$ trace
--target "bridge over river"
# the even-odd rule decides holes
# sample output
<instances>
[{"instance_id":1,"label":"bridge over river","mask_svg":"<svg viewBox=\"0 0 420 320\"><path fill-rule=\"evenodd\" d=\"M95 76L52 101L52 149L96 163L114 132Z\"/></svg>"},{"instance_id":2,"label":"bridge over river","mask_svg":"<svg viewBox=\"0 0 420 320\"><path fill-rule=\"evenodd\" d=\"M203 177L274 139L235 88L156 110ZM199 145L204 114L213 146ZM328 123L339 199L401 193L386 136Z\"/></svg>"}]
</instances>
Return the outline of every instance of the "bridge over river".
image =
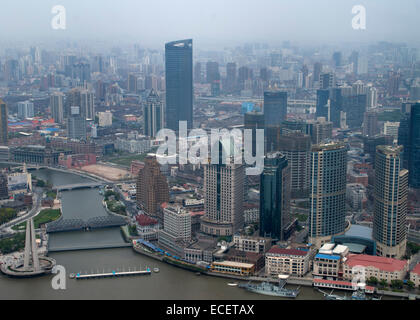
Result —
<instances>
[{"instance_id":1,"label":"bridge over river","mask_svg":"<svg viewBox=\"0 0 420 320\"><path fill-rule=\"evenodd\" d=\"M116 227L121 226L127 224L127 223L124 217L113 215L106 216L102 216L91 218L86 221L79 219L63 219L46 224L46 232L49 233L85 230L89 230L94 229Z\"/></svg>"},{"instance_id":2,"label":"bridge over river","mask_svg":"<svg viewBox=\"0 0 420 320\"><path fill-rule=\"evenodd\" d=\"M53 190L60 191L68 191L72 190L79 189L96 188L104 185L104 183L100 182L90 182L86 183L80 183L64 185L55 186L54 185Z\"/></svg>"},{"instance_id":3,"label":"bridge over river","mask_svg":"<svg viewBox=\"0 0 420 320\"><path fill-rule=\"evenodd\" d=\"M96 244L81 246L76 246L56 247L49 247L48 250L49 253L54 252L76 251L85 250L93 250L102 249L119 248L132 247L132 243L112 243L108 244Z\"/></svg>"}]
</instances>

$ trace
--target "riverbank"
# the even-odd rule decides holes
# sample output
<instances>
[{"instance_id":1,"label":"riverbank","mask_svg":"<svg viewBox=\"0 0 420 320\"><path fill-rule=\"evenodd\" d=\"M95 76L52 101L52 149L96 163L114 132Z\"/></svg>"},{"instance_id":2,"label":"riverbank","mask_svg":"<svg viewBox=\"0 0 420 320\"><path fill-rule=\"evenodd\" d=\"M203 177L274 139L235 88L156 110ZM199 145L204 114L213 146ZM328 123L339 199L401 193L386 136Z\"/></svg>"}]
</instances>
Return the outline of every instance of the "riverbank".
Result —
<instances>
[{"instance_id":1,"label":"riverbank","mask_svg":"<svg viewBox=\"0 0 420 320\"><path fill-rule=\"evenodd\" d=\"M276 278L253 276L249 276L249 277L213 272L209 270L202 269L198 270L197 266L193 265L189 266L185 263L176 263L172 260L165 256L160 254L154 253L139 245L133 244L133 250L138 253L159 261L164 262L171 265L185 270L194 272L209 276L228 279L232 280L247 281L267 282L274 283L278 283L279 280ZM393 297L411 299L420 299L420 295L404 292L398 292L382 290L375 290L378 295ZM289 277L287 280L287 284L294 285L309 287L314 288L313 283L313 279L309 278Z\"/></svg>"}]
</instances>

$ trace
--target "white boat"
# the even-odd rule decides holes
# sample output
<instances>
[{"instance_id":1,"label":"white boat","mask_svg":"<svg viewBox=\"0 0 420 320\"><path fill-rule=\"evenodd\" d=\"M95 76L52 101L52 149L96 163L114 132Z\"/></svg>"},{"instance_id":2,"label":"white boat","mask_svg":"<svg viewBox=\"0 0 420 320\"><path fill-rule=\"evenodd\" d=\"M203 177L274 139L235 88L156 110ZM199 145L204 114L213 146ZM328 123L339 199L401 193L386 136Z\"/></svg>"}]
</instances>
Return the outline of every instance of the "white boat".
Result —
<instances>
[{"instance_id":1,"label":"white boat","mask_svg":"<svg viewBox=\"0 0 420 320\"><path fill-rule=\"evenodd\" d=\"M158 273L160 271L159 268L156 267L152 270L156 273Z\"/></svg>"},{"instance_id":2,"label":"white boat","mask_svg":"<svg viewBox=\"0 0 420 320\"><path fill-rule=\"evenodd\" d=\"M234 282L230 282L226 285L233 287L239 286L238 285L238 283Z\"/></svg>"}]
</instances>

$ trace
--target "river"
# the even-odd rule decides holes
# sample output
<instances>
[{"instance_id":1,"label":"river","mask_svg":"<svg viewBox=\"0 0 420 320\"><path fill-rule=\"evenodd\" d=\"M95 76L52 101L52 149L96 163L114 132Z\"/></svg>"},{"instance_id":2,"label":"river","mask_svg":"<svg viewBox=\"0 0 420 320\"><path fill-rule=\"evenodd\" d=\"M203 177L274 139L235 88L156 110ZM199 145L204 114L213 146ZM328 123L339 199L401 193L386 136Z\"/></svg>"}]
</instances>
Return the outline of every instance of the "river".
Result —
<instances>
[{"instance_id":1,"label":"river","mask_svg":"<svg viewBox=\"0 0 420 320\"><path fill-rule=\"evenodd\" d=\"M209 299L213 300L258 299L279 299L279 298L264 296L248 292L240 288L227 286L228 279L200 275L168 265L136 253L130 247L121 249L110 249L64 252L50 254L59 264L65 267L67 273L65 290L54 290L51 285L52 275L38 278L26 279L14 279L0 275L0 299L166 299ZM85 220L92 217L107 215L101 203L102 199L97 188L62 192L63 218L81 218ZM50 247L74 246L91 243L122 243L123 241L119 228L111 228L87 232L65 232L50 235ZM81 281L67 278L70 273L99 271L126 268L141 268L158 267L160 272L147 276L85 280ZM43 169L31 172L41 179L50 181L54 185L59 185L86 182L87 179L73 174ZM322 294L308 287L302 287L301 292L297 299L322 299Z\"/></svg>"}]
</instances>

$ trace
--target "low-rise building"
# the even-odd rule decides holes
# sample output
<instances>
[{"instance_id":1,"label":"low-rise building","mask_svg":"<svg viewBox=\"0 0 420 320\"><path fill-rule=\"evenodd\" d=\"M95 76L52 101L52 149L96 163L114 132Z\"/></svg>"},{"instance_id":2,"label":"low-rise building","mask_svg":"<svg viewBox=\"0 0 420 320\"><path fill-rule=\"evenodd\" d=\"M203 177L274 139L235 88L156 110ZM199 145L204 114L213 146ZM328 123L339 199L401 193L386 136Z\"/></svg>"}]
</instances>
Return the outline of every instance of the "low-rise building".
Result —
<instances>
[{"instance_id":1,"label":"low-rise building","mask_svg":"<svg viewBox=\"0 0 420 320\"><path fill-rule=\"evenodd\" d=\"M90 165L96 164L96 154L78 154L68 155L60 154L59 161L59 165L66 167L67 169L80 168L85 166Z\"/></svg>"},{"instance_id":2,"label":"low-rise building","mask_svg":"<svg viewBox=\"0 0 420 320\"><path fill-rule=\"evenodd\" d=\"M254 264L246 263L231 261L221 261L219 262L213 262L211 265L210 270L214 272L243 276L249 276L253 275L255 271L255 267Z\"/></svg>"},{"instance_id":3,"label":"low-rise building","mask_svg":"<svg viewBox=\"0 0 420 320\"><path fill-rule=\"evenodd\" d=\"M410 271L410 280L414 283L415 287L420 287L420 261L414 268L414 269Z\"/></svg>"},{"instance_id":4,"label":"low-rise building","mask_svg":"<svg viewBox=\"0 0 420 320\"><path fill-rule=\"evenodd\" d=\"M392 280L404 280L408 270L408 260L400 260L392 258L359 254L355 255L348 255L346 260L343 263L343 275L344 279L351 280L353 276L352 271L353 267L360 266L365 267L365 274L366 280L373 276L379 280L385 280L390 284Z\"/></svg>"},{"instance_id":5,"label":"low-rise building","mask_svg":"<svg viewBox=\"0 0 420 320\"><path fill-rule=\"evenodd\" d=\"M325 243L321 248L315 256L313 263L313 273L314 277L318 278L322 278L330 280L335 280L342 277L342 263L346 258L349 252L349 247L342 245L337 245L333 243Z\"/></svg>"},{"instance_id":6,"label":"low-rise building","mask_svg":"<svg viewBox=\"0 0 420 320\"><path fill-rule=\"evenodd\" d=\"M240 251L236 249L229 249L229 250L225 256L225 260L245 263L254 264L255 268L255 272L263 269L265 265L265 258L264 254L260 253L250 252Z\"/></svg>"},{"instance_id":7,"label":"low-rise building","mask_svg":"<svg viewBox=\"0 0 420 320\"><path fill-rule=\"evenodd\" d=\"M249 224L258 223L259 221L260 212L259 209L259 205L255 204L256 205L247 203L245 204L244 205L244 220L245 224Z\"/></svg>"},{"instance_id":8,"label":"low-rise building","mask_svg":"<svg viewBox=\"0 0 420 320\"><path fill-rule=\"evenodd\" d=\"M141 238L147 241L151 241L159 239L158 238L159 224L157 220L143 214L141 214L136 216L136 229L139 236Z\"/></svg>"},{"instance_id":9,"label":"low-rise building","mask_svg":"<svg viewBox=\"0 0 420 320\"><path fill-rule=\"evenodd\" d=\"M266 273L268 275L275 276L283 274L287 274L295 276L303 277L309 270L310 254L310 250L291 249L287 249L281 248L277 246L273 246L265 255L265 259Z\"/></svg>"},{"instance_id":10,"label":"low-rise building","mask_svg":"<svg viewBox=\"0 0 420 320\"><path fill-rule=\"evenodd\" d=\"M260 253L265 253L269 248L270 250L272 238L262 237L247 236L243 235L235 234L233 238L233 242L234 242L236 248L240 251Z\"/></svg>"}]
</instances>

